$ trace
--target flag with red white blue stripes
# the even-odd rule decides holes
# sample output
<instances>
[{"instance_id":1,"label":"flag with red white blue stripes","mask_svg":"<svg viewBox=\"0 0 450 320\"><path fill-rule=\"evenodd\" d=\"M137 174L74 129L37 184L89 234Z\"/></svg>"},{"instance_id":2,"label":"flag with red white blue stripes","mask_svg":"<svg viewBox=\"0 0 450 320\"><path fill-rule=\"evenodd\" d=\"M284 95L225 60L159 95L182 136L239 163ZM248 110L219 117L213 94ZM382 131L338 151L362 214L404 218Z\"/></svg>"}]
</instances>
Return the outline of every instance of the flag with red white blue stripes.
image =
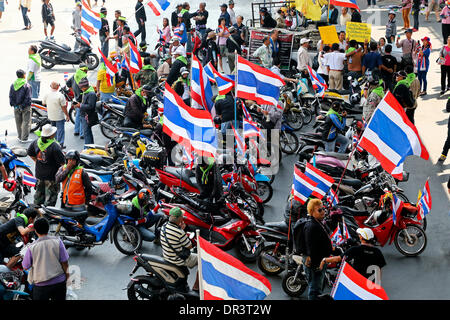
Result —
<instances>
[{"instance_id":1,"label":"flag with red white blue stripes","mask_svg":"<svg viewBox=\"0 0 450 320\"><path fill-rule=\"evenodd\" d=\"M24 171L22 176L23 184L31 187L35 187L37 182L37 179L31 174L25 171Z\"/></svg>"},{"instance_id":2,"label":"flag with red white blue stripes","mask_svg":"<svg viewBox=\"0 0 450 320\"><path fill-rule=\"evenodd\" d=\"M147 4L155 15L158 16L159 16L170 6L170 2L166 0L150 0Z\"/></svg>"},{"instance_id":3,"label":"flag with red white blue stripes","mask_svg":"<svg viewBox=\"0 0 450 320\"><path fill-rule=\"evenodd\" d=\"M298 167L294 165L294 179L292 187L292 193L294 197L294 200L299 201L302 205L305 204L308 199L312 194L316 187L319 184L308 177L303 173L302 173Z\"/></svg>"},{"instance_id":4,"label":"flag with red white blue stripes","mask_svg":"<svg viewBox=\"0 0 450 320\"><path fill-rule=\"evenodd\" d=\"M418 219L422 220L425 216L431 212L432 204L432 199L429 185L429 181L427 180L423 189L421 193L419 193L419 198L417 206L419 208L419 212Z\"/></svg>"}]
</instances>

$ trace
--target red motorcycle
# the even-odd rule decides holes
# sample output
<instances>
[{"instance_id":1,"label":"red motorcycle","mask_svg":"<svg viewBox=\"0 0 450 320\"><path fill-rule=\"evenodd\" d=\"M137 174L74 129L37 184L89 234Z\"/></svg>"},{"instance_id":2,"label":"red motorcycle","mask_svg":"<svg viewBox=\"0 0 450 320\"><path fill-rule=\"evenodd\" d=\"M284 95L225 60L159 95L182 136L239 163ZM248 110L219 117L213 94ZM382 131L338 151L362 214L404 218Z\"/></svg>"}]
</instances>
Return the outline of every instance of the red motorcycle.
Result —
<instances>
[{"instance_id":1,"label":"red motorcycle","mask_svg":"<svg viewBox=\"0 0 450 320\"><path fill-rule=\"evenodd\" d=\"M397 215L397 222L394 224L392 212L392 198L387 193L381 197L380 204L381 209L373 212L368 218L365 216L353 216L360 228L368 227L372 230L376 238L378 244L383 247L388 243L391 244L394 242L395 246L399 252L406 256L416 256L420 254L425 250L427 243L427 238L425 232L421 226L421 222L417 221L418 208L408 203L404 203L403 207Z\"/></svg>"},{"instance_id":2,"label":"red motorcycle","mask_svg":"<svg viewBox=\"0 0 450 320\"><path fill-rule=\"evenodd\" d=\"M161 205L163 213L169 215L170 208L178 207L184 210L184 221L187 226L185 231L192 232L200 229L200 235L223 250L229 250L234 247L239 258L245 262L253 262L257 260L261 250L262 237L256 229L256 221L247 204L238 198L234 200L231 194L225 195L225 207L223 207L213 213L209 209L207 213L198 209L198 205L192 205L191 202L195 202L194 198L183 190L174 186L171 190L175 198L185 199L189 204L178 204L162 202Z\"/></svg>"},{"instance_id":3,"label":"red motorcycle","mask_svg":"<svg viewBox=\"0 0 450 320\"><path fill-rule=\"evenodd\" d=\"M184 168L166 166L164 169L159 169L155 168L157 174L159 178L160 185L162 184L170 188L174 186L182 188L190 192L199 194L200 192L198 188L196 179L195 174L192 170Z\"/></svg>"}]
</instances>

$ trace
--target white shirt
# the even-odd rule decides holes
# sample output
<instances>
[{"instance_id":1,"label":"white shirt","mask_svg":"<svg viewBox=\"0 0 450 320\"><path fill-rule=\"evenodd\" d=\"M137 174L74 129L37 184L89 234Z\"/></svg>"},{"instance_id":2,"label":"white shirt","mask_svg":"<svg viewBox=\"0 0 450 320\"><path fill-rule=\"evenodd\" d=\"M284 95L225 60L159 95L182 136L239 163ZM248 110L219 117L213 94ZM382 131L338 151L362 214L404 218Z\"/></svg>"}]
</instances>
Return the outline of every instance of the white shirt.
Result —
<instances>
[{"instance_id":1,"label":"white shirt","mask_svg":"<svg viewBox=\"0 0 450 320\"><path fill-rule=\"evenodd\" d=\"M351 15L347 13L345 16L341 14L340 17L339 21L341 26L346 26L346 23L349 21L351 21Z\"/></svg>"},{"instance_id":2,"label":"white shirt","mask_svg":"<svg viewBox=\"0 0 450 320\"><path fill-rule=\"evenodd\" d=\"M328 53L324 55L324 65L329 67L332 70L343 70L344 68L344 62L346 58L345 54L337 51L333 51L335 52Z\"/></svg>"},{"instance_id":3,"label":"white shirt","mask_svg":"<svg viewBox=\"0 0 450 320\"><path fill-rule=\"evenodd\" d=\"M308 52L302 45L299 49L297 58L297 69L300 71L306 70L307 69L306 66L311 66L311 60L309 56Z\"/></svg>"},{"instance_id":4,"label":"white shirt","mask_svg":"<svg viewBox=\"0 0 450 320\"><path fill-rule=\"evenodd\" d=\"M277 75L283 80L285 80L286 77L283 75L281 73L280 69L276 66L275 65L270 68L270 69L273 73Z\"/></svg>"},{"instance_id":5,"label":"white shirt","mask_svg":"<svg viewBox=\"0 0 450 320\"><path fill-rule=\"evenodd\" d=\"M41 66L39 66L31 59L29 59L28 62L27 71L27 75L31 72L35 73L34 74L34 81L41 81Z\"/></svg>"},{"instance_id":6,"label":"white shirt","mask_svg":"<svg viewBox=\"0 0 450 320\"><path fill-rule=\"evenodd\" d=\"M230 21L231 25L233 25L237 23L236 19L236 15L235 14L234 9L228 8L227 11L230 16Z\"/></svg>"},{"instance_id":7,"label":"white shirt","mask_svg":"<svg viewBox=\"0 0 450 320\"><path fill-rule=\"evenodd\" d=\"M46 94L43 99L42 101L47 107L48 119L51 121L60 121L65 119L65 115L62 109L62 107L66 105L66 100L63 94L56 90L51 89L53 90L52 91Z\"/></svg>"},{"instance_id":8,"label":"white shirt","mask_svg":"<svg viewBox=\"0 0 450 320\"><path fill-rule=\"evenodd\" d=\"M328 70L327 68L325 64L324 66L324 54L321 52L320 51L318 59L319 63L319 68L317 69L317 73L320 74L328 75Z\"/></svg>"},{"instance_id":9,"label":"white shirt","mask_svg":"<svg viewBox=\"0 0 450 320\"><path fill-rule=\"evenodd\" d=\"M344 41L342 42L337 43L339 44L339 48L340 50L344 50L345 51L347 46L347 42L346 40L342 40Z\"/></svg>"}]
</instances>

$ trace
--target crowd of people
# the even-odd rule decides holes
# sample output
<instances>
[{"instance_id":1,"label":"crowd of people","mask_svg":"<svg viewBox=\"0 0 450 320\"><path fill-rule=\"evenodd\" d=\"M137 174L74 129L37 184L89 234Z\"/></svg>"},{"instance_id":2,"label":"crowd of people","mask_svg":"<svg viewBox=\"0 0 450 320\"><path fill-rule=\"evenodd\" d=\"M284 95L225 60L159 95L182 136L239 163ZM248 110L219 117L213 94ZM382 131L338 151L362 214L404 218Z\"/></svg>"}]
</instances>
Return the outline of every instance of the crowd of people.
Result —
<instances>
[{"instance_id":1,"label":"crowd of people","mask_svg":"<svg viewBox=\"0 0 450 320\"><path fill-rule=\"evenodd\" d=\"M74 135L83 139L85 145L95 143L92 127L98 124L101 117L96 108L97 101L108 102L117 91L128 92L130 97L125 107L123 126L141 129L149 127L146 121L152 90L164 81L170 85L186 104L190 105L189 57L201 53L202 65L210 63L221 73L235 73L236 54L241 55L249 42L249 31L244 23L244 17L235 13L233 0L220 6L220 17L216 23L208 22L207 2L202 2L197 10L192 11L188 2L178 4L168 19L164 17L159 40L164 47L164 54L161 58L154 52L147 52L146 17L143 0L138 0L135 7L135 17L138 28L133 34L120 10L116 10L112 29L107 19L108 10L104 7L100 8L102 24L99 34L102 52L112 64L120 66L119 71L110 82L104 60L98 68L95 87L88 81L88 67L82 63L65 84L73 90L76 112ZM314 68L331 89L339 90L344 87L347 74L354 78L367 77L367 85L364 89L363 117L367 122L389 89L405 109L412 124L419 96L427 95L427 74L430 64L431 43L428 36L416 41L407 19L410 0L405 2L403 13L405 30L403 40L398 36L394 10L389 12L385 37L376 42L359 43L347 37L345 31L339 33L339 43L318 43L317 67L308 52L312 41L306 38L301 39L297 59L297 68L304 78L309 78L308 67ZM27 70L16 70L17 77L10 89L10 105L13 106L19 142L28 143L27 154L35 162L36 190L34 196L34 206L55 206L62 190L61 203L65 208L85 207L94 191L86 171L80 166L80 153L74 150L65 152L65 123L69 121L66 99L60 91L60 83L52 81L50 92L40 97L41 69L42 62L35 45L31 45L28 52ZM36 209L30 208L6 224L0 226L0 258L14 257L18 252L11 247L6 235L16 231L23 235L34 230L40 239L25 254L23 266L30 269L29 281L37 285L32 298L61 300L65 298L65 282L68 278L68 254L62 242L48 235L49 226L46 218L38 218ZM321 200L310 200L307 206L308 220L305 229L306 252L304 262L309 285L308 297L315 300L321 295L325 264L341 261L344 257L362 274L367 276L367 267L374 265L382 268L386 263L380 250L374 247L374 235L370 228L357 229L361 244L344 252L335 252L330 241L330 232L321 222L325 213ZM274 19L267 8L260 8L260 27L269 29L271 34L263 39L263 44L253 54L261 66L269 69L286 81L299 82L281 74L279 29L298 30L306 20L295 8L281 7ZM183 210L175 208L170 211L169 222L162 228L160 239L164 258L175 265L193 268L197 262L196 254L191 254L184 260L176 252L193 247L184 230ZM340 103L333 103L326 116L322 138L325 142L325 150L330 151L345 152L350 142L344 131L347 114ZM149 194L144 188L131 201L136 217L144 213L151 217L140 229L148 241L155 241L155 234L147 230L160 220L160 215L151 213ZM50 124L43 125L36 140L30 140L31 99L39 97L47 108ZM235 118L234 97L230 94L214 97L217 114L221 123L221 130L224 134ZM214 193L217 189L217 168L206 160L196 171L196 178L204 193ZM355 9L342 8L341 16L335 6L329 5L329 23L345 25L346 21L361 22L361 14ZM446 37L447 43L440 52L442 79L441 95L450 89L450 37ZM143 68L134 75L121 64L122 58L130 52L130 42L140 50ZM45 34L48 38L47 25L52 26L49 39L53 39L55 24L54 12L49 0L44 0L42 10ZM271 117L274 130L280 127L282 112L272 107L262 106L257 110ZM76 2L72 28L76 33L81 34L81 2ZM30 0L20 0L26 30L32 27L26 14L30 7ZM450 121L449 117L449 135L440 159L444 161L450 147ZM393 45L403 50L400 64L392 54ZM450 8L450 3L441 11L441 18ZM2 176L6 178L4 168L0 165ZM368 0L369 5L376 5L375 1ZM429 7L434 10L436 5L432 2ZM416 0L412 6L417 12ZM193 289L199 289L197 280Z\"/></svg>"}]
</instances>

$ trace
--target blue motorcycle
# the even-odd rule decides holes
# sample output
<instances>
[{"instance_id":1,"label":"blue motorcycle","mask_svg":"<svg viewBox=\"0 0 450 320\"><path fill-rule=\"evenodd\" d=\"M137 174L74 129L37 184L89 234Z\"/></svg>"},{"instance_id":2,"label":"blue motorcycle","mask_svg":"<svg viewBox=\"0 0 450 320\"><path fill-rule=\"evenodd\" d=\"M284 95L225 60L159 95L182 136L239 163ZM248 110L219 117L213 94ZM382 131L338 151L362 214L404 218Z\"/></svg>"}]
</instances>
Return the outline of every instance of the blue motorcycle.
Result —
<instances>
[{"instance_id":1,"label":"blue motorcycle","mask_svg":"<svg viewBox=\"0 0 450 320\"><path fill-rule=\"evenodd\" d=\"M22 291L20 289L22 282L21 280L22 276L20 272L14 271L9 270L6 266L0 264L0 301L21 300L31 300L30 294Z\"/></svg>"},{"instance_id":2,"label":"blue motorcycle","mask_svg":"<svg viewBox=\"0 0 450 320\"><path fill-rule=\"evenodd\" d=\"M0 156L3 163L6 169L8 176L13 179L17 177L22 175L24 171L25 171L32 175L32 170L31 172L30 166L18 158L27 157L27 150L23 148L17 147L12 148L8 147L6 139L8 134L5 130L5 140L0 142Z\"/></svg>"},{"instance_id":3,"label":"blue motorcycle","mask_svg":"<svg viewBox=\"0 0 450 320\"><path fill-rule=\"evenodd\" d=\"M106 214L103 218L92 217L88 217L88 211L79 211L56 208L57 207L43 207L44 214L50 221L50 229L49 234L61 237L66 246L74 246L78 249L91 248L98 245L102 245L110 236L111 243L113 242L117 249L122 253L126 255L132 255L141 248L143 239L136 225L135 219L121 213L118 209L114 196L110 193L105 193L97 197L97 201L103 204Z\"/></svg>"},{"instance_id":4,"label":"blue motorcycle","mask_svg":"<svg viewBox=\"0 0 450 320\"><path fill-rule=\"evenodd\" d=\"M279 144L281 151L287 154L294 154L298 149L300 144L298 138L294 132L295 130L287 124L286 120L283 118L280 131L280 144Z\"/></svg>"}]
</instances>

